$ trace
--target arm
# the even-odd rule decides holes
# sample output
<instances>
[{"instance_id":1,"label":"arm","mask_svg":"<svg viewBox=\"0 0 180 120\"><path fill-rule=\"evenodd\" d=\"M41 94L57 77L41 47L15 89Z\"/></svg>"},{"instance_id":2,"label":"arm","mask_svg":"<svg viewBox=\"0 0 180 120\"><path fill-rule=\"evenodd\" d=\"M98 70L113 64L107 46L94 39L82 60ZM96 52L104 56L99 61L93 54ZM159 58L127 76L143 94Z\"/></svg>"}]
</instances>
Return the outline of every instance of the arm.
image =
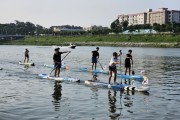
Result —
<instances>
[{"instance_id":1,"label":"arm","mask_svg":"<svg viewBox=\"0 0 180 120\"><path fill-rule=\"evenodd\" d=\"M71 51L65 51L60 53L63 53L61 54L67 53L71 53Z\"/></svg>"},{"instance_id":2,"label":"arm","mask_svg":"<svg viewBox=\"0 0 180 120\"><path fill-rule=\"evenodd\" d=\"M99 53L98 51L97 57L99 60Z\"/></svg>"}]
</instances>

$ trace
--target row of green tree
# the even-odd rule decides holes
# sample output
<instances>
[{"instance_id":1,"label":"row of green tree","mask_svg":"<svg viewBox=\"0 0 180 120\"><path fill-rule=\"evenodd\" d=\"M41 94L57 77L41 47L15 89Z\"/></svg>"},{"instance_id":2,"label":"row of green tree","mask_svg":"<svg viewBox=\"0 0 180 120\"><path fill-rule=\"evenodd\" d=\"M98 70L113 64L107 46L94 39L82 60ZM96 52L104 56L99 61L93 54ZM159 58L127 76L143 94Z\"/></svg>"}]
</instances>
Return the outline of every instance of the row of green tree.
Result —
<instances>
[{"instance_id":1,"label":"row of green tree","mask_svg":"<svg viewBox=\"0 0 180 120\"><path fill-rule=\"evenodd\" d=\"M145 29L155 30L159 32L176 32L176 33L180 32L180 24L176 23L170 24L164 24L162 25L154 23L152 26L148 24L142 25L132 25L128 26L128 22L126 21L120 23L118 19L117 19L111 23L110 28L106 27L98 26L91 26L91 29L87 31L84 31L82 27L78 26L74 26L66 25L60 27L64 27L71 30L54 32L52 28L54 27L46 28L40 25L36 25L30 22L21 22L17 20L16 19L15 23L4 24L0 24L0 34L3 35L38 35L42 34L47 35L88 35L97 35L113 33L120 33L124 31L129 30L129 32L132 32L136 30ZM76 32L76 29L82 29L81 31L77 30ZM72 30L70 29L74 29Z\"/></svg>"},{"instance_id":2,"label":"row of green tree","mask_svg":"<svg viewBox=\"0 0 180 120\"><path fill-rule=\"evenodd\" d=\"M17 20L15 20L15 23L4 24L0 24L0 34L5 35L33 35L42 34L46 34L53 33L50 31L53 31L42 26L37 24L37 25L34 24L30 22L21 22Z\"/></svg>"},{"instance_id":3,"label":"row of green tree","mask_svg":"<svg viewBox=\"0 0 180 120\"><path fill-rule=\"evenodd\" d=\"M125 22L120 23L118 19L117 19L111 23L111 28L112 32L116 33L120 33L126 30L129 30L129 32L132 32L136 30L145 29L156 30L158 32L172 32L179 33L180 31L180 23L174 23L162 24L162 25L155 23L151 26L150 24L136 25L129 25L128 27L128 21L123 21Z\"/></svg>"},{"instance_id":4,"label":"row of green tree","mask_svg":"<svg viewBox=\"0 0 180 120\"><path fill-rule=\"evenodd\" d=\"M40 25L36 25L30 22L23 22L16 20L15 19L15 23L0 24L0 35L85 35L89 34L94 35L104 34L108 34L112 31L107 27L97 26L92 26L91 30L85 31L84 31L82 27L78 26L70 25L57 26L53 26L49 28L46 28ZM53 28L54 27L64 28L67 30L58 31L54 31Z\"/></svg>"}]
</instances>

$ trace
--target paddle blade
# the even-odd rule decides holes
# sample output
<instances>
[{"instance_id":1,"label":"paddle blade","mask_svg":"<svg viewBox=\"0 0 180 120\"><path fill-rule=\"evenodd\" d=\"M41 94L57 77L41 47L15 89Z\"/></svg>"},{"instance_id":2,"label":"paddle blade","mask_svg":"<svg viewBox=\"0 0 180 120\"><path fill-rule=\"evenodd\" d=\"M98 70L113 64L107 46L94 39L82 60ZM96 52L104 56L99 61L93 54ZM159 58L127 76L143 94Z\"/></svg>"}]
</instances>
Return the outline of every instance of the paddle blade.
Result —
<instances>
[{"instance_id":1,"label":"paddle blade","mask_svg":"<svg viewBox=\"0 0 180 120\"><path fill-rule=\"evenodd\" d=\"M133 69L132 71L132 75L135 75L135 73Z\"/></svg>"}]
</instances>

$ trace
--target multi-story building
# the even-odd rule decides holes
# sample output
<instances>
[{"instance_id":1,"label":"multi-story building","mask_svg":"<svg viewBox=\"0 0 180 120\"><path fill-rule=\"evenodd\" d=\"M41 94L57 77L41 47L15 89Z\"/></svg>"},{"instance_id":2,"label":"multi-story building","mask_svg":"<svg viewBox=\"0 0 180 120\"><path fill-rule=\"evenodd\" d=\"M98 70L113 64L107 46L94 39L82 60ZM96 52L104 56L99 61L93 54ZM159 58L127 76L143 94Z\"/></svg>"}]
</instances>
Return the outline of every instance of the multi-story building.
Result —
<instances>
[{"instance_id":1,"label":"multi-story building","mask_svg":"<svg viewBox=\"0 0 180 120\"><path fill-rule=\"evenodd\" d=\"M131 25L144 24L148 24L153 25L155 23L159 24L163 25L161 24L174 23L180 23L180 11L178 10L168 10L168 8L158 8L160 9L156 11L152 11L152 9L148 9L147 12L141 13L132 14L122 15L118 15L118 18L121 23L125 21L129 21L128 22L129 27Z\"/></svg>"},{"instance_id":2,"label":"multi-story building","mask_svg":"<svg viewBox=\"0 0 180 120\"><path fill-rule=\"evenodd\" d=\"M147 14L145 13L136 13L138 14L133 14L123 15L119 15L118 18L120 22L121 23L125 21L128 21L128 25L133 25L142 24L146 24L146 22Z\"/></svg>"}]
</instances>

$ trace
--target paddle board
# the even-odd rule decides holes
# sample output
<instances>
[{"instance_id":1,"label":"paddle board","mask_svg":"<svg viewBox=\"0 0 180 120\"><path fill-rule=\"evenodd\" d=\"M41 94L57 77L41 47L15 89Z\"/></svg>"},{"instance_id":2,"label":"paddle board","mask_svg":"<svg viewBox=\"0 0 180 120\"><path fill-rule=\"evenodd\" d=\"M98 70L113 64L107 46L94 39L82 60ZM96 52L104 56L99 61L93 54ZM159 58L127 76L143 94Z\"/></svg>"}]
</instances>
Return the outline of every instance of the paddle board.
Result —
<instances>
[{"instance_id":1,"label":"paddle board","mask_svg":"<svg viewBox=\"0 0 180 120\"><path fill-rule=\"evenodd\" d=\"M118 72L117 76L118 78L125 79L133 79L137 81L142 82L143 80L143 76L139 75L129 75L119 74ZM97 73L108 74L109 74L109 71L105 71L96 69L97 70L93 70L86 68L79 68L80 71L85 72Z\"/></svg>"},{"instance_id":2,"label":"paddle board","mask_svg":"<svg viewBox=\"0 0 180 120\"><path fill-rule=\"evenodd\" d=\"M42 66L50 68L54 68L54 65L52 64L45 64ZM69 66L67 66L63 64L61 67L61 69L67 69L68 68L69 70Z\"/></svg>"},{"instance_id":3,"label":"paddle board","mask_svg":"<svg viewBox=\"0 0 180 120\"><path fill-rule=\"evenodd\" d=\"M54 80L59 81L63 81L76 82L80 82L80 79L68 77L57 77L51 76L47 74L38 74L38 77L44 79Z\"/></svg>"},{"instance_id":4,"label":"paddle board","mask_svg":"<svg viewBox=\"0 0 180 120\"><path fill-rule=\"evenodd\" d=\"M108 74L108 71L99 70L99 69L94 70L86 68L79 68L80 71L85 72L100 73L107 74Z\"/></svg>"},{"instance_id":5,"label":"paddle board","mask_svg":"<svg viewBox=\"0 0 180 120\"><path fill-rule=\"evenodd\" d=\"M125 84L119 84L119 83L115 85L106 83L104 82L96 82L91 80L87 80L86 82L85 80L85 85L90 86L102 87L107 88L121 90L121 89L125 90L136 91L142 92L146 92L150 90L150 87L148 86L139 86L139 87L131 85Z\"/></svg>"},{"instance_id":6,"label":"paddle board","mask_svg":"<svg viewBox=\"0 0 180 120\"><path fill-rule=\"evenodd\" d=\"M19 65L24 65L35 66L35 63L30 62L26 63L19 61Z\"/></svg>"}]
</instances>

